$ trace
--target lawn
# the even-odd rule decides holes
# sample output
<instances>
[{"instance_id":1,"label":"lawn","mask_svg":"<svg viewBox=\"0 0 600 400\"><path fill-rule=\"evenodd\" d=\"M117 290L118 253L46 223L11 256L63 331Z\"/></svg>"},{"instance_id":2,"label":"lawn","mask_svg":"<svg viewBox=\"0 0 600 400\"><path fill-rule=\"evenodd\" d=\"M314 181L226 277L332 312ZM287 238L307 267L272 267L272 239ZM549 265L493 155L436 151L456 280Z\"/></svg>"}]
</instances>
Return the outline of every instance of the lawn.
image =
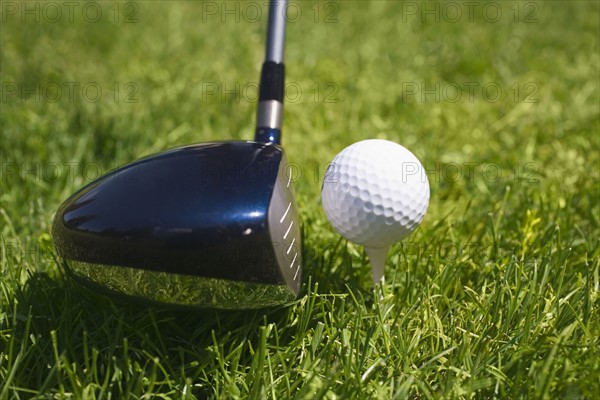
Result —
<instances>
[{"instance_id":1,"label":"lawn","mask_svg":"<svg viewBox=\"0 0 600 400\"><path fill-rule=\"evenodd\" d=\"M204 141L253 138L256 103L256 84L264 52L266 9L264 2L137 1L133 2L1 2L0 19L0 160L0 399L53 398L179 398L321 399L521 398L594 399L600 396L600 10L598 1L478 2L325 1L290 3L286 56L287 83L283 141L289 160L296 165L295 188L304 237L303 288L298 300L285 307L248 311L169 309L122 303L85 289L69 279L56 260L50 232L54 212L69 194L102 174L139 157L182 145ZM347 145L366 138L387 138L408 147L426 166L431 187L430 208L419 230L389 252L383 297L373 296L368 258L361 247L342 239L328 223L320 204L320 187L328 162Z\"/></svg>"}]
</instances>

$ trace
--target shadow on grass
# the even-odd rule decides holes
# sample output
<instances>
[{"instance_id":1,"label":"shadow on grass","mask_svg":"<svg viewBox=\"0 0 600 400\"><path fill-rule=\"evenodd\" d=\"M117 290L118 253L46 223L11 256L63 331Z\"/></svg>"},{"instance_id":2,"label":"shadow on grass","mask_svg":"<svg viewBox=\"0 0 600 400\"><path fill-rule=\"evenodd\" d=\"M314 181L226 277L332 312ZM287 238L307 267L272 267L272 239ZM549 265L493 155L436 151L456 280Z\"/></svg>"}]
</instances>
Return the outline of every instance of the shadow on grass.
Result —
<instances>
[{"instance_id":1,"label":"shadow on grass","mask_svg":"<svg viewBox=\"0 0 600 400\"><path fill-rule=\"evenodd\" d=\"M140 303L129 303L93 292L65 275L54 278L45 273L34 273L17 293L12 304L6 305L7 321L14 321L9 351L23 354L12 383L13 387L36 389L53 388L69 377L69 367L84 381L90 381L91 370L102 371L100 381L117 369L131 371L131 363L137 363L142 372L138 375L150 374L160 363L163 382L173 379L177 381L185 377L196 376L204 369L214 371L220 357L219 352L227 353L231 348L241 347L240 365L249 365L253 357L248 348L258 348L262 326L270 324L283 326L288 316L289 307L238 311L228 311L175 307L162 307ZM195 396L207 397L211 389L205 385ZM281 336L279 340L284 347L293 338ZM125 373L122 380L128 379Z\"/></svg>"},{"instance_id":2,"label":"shadow on grass","mask_svg":"<svg viewBox=\"0 0 600 400\"><path fill-rule=\"evenodd\" d=\"M200 326L205 330L216 329L220 331L238 330L246 325L252 325L260 322L275 323L285 312L285 308L269 308L250 310L221 310L188 306L165 305L145 302L141 300L118 296L111 296L91 290L66 275L58 279L51 278L47 273L36 273L30 277L17 297L17 309L20 316L31 314L43 320L69 322L67 326L77 322L87 322L85 326L93 326L106 319L101 317L118 318L122 323L134 326L139 324L141 320L152 318L159 329L167 328L172 324L183 329L166 329L162 334L184 334L192 328L196 329Z\"/></svg>"}]
</instances>

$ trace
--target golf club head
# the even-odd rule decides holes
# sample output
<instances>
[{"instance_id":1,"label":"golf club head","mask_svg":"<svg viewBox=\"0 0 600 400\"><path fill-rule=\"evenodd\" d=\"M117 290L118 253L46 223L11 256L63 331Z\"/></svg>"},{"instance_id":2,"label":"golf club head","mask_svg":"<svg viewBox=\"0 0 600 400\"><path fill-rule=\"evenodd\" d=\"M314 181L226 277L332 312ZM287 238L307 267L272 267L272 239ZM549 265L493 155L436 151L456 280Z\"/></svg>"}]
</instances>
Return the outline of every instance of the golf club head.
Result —
<instances>
[{"instance_id":1,"label":"golf club head","mask_svg":"<svg viewBox=\"0 0 600 400\"><path fill-rule=\"evenodd\" d=\"M182 147L147 157L122 167L92 182L74 194L63 203L56 214L53 226L53 238L56 250L68 271L84 284L119 294L160 303L226 309L260 308L289 302L299 294L301 279L301 235L291 182L291 171L282 147L273 144L245 141L205 143Z\"/></svg>"}]
</instances>

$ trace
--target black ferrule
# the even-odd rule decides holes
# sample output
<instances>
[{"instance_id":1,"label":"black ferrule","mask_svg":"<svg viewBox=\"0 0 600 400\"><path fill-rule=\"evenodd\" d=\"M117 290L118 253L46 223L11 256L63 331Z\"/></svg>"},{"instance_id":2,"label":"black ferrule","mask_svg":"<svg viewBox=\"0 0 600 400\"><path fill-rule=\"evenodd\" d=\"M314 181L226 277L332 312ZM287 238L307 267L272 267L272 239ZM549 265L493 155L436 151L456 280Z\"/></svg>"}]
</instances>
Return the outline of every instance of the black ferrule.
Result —
<instances>
[{"instance_id":1,"label":"black ferrule","mask_svg":"<svg viewBox=\"0 0 600 400\"><path fill-rule=\"evenodd\" d=\"M283 103L284 91L284 63L276 63L272 61L268 61L263 63L261 77L259 92L259 101L264 101L275 100Z\"/></svg>"}]
</instances>

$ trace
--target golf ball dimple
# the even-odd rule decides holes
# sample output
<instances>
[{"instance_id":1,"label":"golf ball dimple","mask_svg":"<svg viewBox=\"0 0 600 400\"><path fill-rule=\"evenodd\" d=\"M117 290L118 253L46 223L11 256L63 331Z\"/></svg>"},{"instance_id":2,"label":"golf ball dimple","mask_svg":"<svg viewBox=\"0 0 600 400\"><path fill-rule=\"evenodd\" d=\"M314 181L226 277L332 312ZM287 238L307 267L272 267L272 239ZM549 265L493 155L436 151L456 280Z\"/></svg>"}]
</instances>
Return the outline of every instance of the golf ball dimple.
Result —
<instances>
[{"instance_id":1,"label":"golf ball dimple","mask_svg":"<svg viewBox=\"0 0 600 400\"><path fill-rule=\"evenodd\" d=\"M340 152L331 163L325 176L322 188L322 205L329 221L338 232L348 239L358 244L369 247L381 247L388 246L406 237L420 224L427 210L430 194L429 183L423 166L411 152L399 144L385 140L373 139L354 143Z\"/></svg>"}]
</instances>

